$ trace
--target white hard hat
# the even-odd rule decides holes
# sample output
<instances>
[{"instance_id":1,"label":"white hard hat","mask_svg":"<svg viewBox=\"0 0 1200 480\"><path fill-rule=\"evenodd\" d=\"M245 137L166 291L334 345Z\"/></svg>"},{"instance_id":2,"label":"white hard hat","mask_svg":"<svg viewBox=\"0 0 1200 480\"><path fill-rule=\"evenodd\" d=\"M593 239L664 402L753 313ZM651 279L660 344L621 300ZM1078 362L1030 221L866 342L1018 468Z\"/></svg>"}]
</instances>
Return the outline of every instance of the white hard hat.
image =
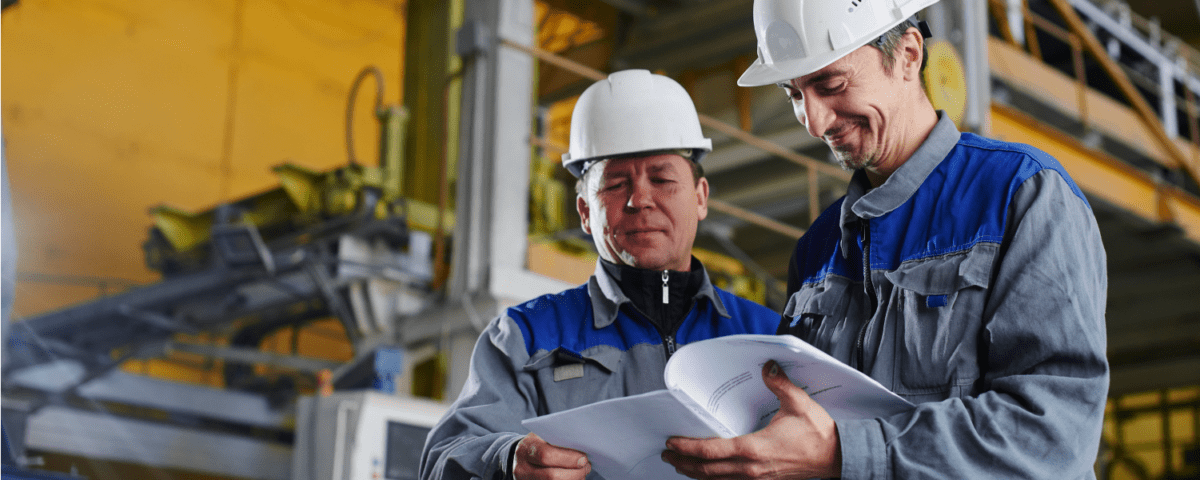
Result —
<instances>
[{"instance_id":1,"label":"white hard hat","mask_svg":"<svg viewBox=\"0 0 1200 480\"><path fill-rule=\"evenodd\" d=\"M880 36L887 31L939 0L755 0L753 10L754 27L758 45L758 58L739 78L738 85L747 87L773 84L804 76L821 69Z\"/></svg>"},{"instance_id":2,"label":"white hard hat","mask_svg":"<svg viewBox=\"0 0 1200 480\"><path fill-rule=\"evenodd\" d=\"M684 88L672 79L643 70L626 70L613 73L587 88L577 102L572 113L569 151L562 156L563 166L579 178L590 162L642 152L685 149L692 150L691 160L698 162L703 155L712 150L712 140L703 136L694 103Z\"/></svg>"}]
</instances>

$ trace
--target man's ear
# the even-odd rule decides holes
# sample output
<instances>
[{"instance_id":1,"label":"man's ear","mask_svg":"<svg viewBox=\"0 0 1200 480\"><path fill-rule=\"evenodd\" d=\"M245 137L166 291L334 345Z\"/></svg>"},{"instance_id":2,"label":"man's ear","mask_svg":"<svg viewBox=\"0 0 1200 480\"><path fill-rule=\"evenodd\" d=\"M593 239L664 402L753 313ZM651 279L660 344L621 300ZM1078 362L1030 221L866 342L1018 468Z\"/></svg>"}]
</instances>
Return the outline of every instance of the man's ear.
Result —
<instances>
[{"instance_id":1,"label":"man's ear","mask_svg":"<svg viewBox=\"0 0 1200 480\"><path fill-rule=\"evenodd\" d=\"M696 185L697 205L698 220L702 220L706 218L708 210L709 185L706 178L701 177Z\"/></svg>"},{"instance_id":2,"label":"man's ear","mask_svg":"<svg viewBox=\"0 0 1200 480\"><path fill-rule=\"evenodd\" d=\"M920 82L920 75L921 65L924 59L924 38L919 29L915 27L909 27L901 38L900 45L899 68L901 68L905 80Z\"/></svg>"},{"instance_id":3,"label":"man's ear","mask_svg":"<svg viewBox=\"0 0 1200 480\"><path fill-rule=\"evenodd\" d=\"M584 195L577 195L577 211L579 214L581 222L581 226L585 233L591 235L590 226L590 208L583 196Z\"/></svg>"}]
</instances>

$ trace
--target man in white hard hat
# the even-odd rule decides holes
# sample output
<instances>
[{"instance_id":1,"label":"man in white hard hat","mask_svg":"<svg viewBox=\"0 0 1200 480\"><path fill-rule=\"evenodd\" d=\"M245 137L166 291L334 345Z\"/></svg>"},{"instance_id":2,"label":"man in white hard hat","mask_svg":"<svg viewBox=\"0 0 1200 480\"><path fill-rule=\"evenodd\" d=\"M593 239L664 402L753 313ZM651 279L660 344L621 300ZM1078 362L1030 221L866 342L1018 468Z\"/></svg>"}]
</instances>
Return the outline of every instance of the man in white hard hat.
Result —
<instances>
[{"instance_id":1,"label":"man in white hard hat","mask_svg":"<svg viewBox=\"0 0 1200 480\"><path fill-rule=\"evenodd\" d=\"M1033 147L960 133L951 120L931 106L920 83L926 33L909 17L937 0L756 0L753 11L760 57L739 79L740 86L779 84L793 103L795 114L811 134L826 141L843 167L855 171L845 197L827 209L798 242L789 269L789 299L779 333L793 334L863 372L916 405L913 411L881 419L834 419L782 373L773 361L763 367L764 382L779 397L782 407L764 430L732 439L669 439L662 457L689 477L706 478L1092 478L1102 427L1108 382L1104 317L1106 292L1105 256L1097 225L1086 198L1055 159Z\"/></svg>"},{"instance_id":2,"label":"man in white hard hat","mask_svg":"<svg viewBox=\"0 0 1200 480\"><path fill-rule=\"evenodd\" d=\"M711 140L703 137L693 101L676 81L644 70L617 72L589 87L579 98L572 115L569 152L563 156L564 166L579 179L577 205L583 229L592 236L601 257L588 284L511 308L485 328L472 355L469 377L458 400L428 436L421 462L422 479L583 478L591 471L585 454L550 445L521 426L521 421L603 400L663 389L665 361L681 345L719 336L747 333L774 334L780 319L778 313L714 287L700 262L691 255L698 224L707 214L708 185L698 162L711 148Z\"/></svg>"}]
</instances>

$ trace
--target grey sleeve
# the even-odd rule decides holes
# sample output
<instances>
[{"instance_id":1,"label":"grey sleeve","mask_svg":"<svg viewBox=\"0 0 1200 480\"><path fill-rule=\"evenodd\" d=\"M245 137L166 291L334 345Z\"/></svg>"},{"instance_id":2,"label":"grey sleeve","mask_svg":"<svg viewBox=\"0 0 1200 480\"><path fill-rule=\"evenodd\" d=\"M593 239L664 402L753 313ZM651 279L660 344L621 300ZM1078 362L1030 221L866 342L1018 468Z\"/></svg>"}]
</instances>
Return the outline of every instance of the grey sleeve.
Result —
<instances>
[{"instance_id":1,"label":"grey sleeve","mask_svg":"<svg viewBox=\"0 0 1200 480\"><path fill-rule=\"evenodd\" d=\"M995 260L979 338L980 377L976 395L921 404L912 412L883 419L837 422L843 451L843 478L1094 478L1093 467L1100 441L1109 377L1106 350L1105 310L1107 281L1105 253L1093 213L1056 171L1045 170L1028 179L1017 191L1010 206L1005 242Z\"/></svg>"},{"instance_id":2,"label":"grey sleeve","mask_svg":"<svg viewBox=\"0 0 1200 480\"><path fill-rule=\"evenodd\" d=\"M429 433L421 457L420 477L427 480L448 479L478 479L501 480L509 473L510 450L529 432L521 424L522 419L536 417L536 394L533 379L522 371L529 358L521 331L512 319L501 316L491 322L481 335L472 354L468 378L459 397L447 413Z\"/></svg>"}]
</instances>

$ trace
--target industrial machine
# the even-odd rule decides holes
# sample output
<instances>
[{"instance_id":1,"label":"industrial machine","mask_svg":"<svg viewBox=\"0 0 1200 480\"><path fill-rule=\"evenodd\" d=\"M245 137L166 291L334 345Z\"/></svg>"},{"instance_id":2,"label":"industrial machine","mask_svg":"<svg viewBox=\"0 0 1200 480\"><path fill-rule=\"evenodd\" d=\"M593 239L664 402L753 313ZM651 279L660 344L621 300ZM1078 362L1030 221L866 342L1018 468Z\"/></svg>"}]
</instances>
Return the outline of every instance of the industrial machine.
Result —
<instances>
[{"instance_id":1,"label":"industrial machine","mask_svg":"<svg viewBox=\"0 0 1200 480\"><path fill-rule=\"evenodd\" d=\"M453 217L427 204L406 199L402 193L404 108L381 105L382 79L377 69L368 68L355 79L348 104L348 129L358 85L372 73L380 86L374 110L382 128L378 165L363 165L351 157L348 165L324 173L285 163L275 168L280 186L197 213L161 206L150 211L155 221L144 247L148 266L161 272L163 281L17 322L11 330L3 374L5 419L27 427L12 433L16 440L43 451L251 478L288 478L297 394L316 387L377 390L352 394L357 400L352 419L341 414L336 427L366 435L368 428L345 423L383 417L393 422L391 445L412 439L400 453L415 454L421 443L405 428L427 428L440 415L435 402L386 402L387 394L410 392L408 384L397 390L394 382L406 369L438 374L415 364L431 355L406 355L399 325L432 304L434 273L434 234L440 223L453 226ZM282 329L298 332L313 322L331 318L340 324L354 359L343 363L300 354L263 351L262 341ZM118 368L129 359L154 359L173 352L187 352L220 367L224 389L173 383L123 372ZM406 458L383 463L390 478L407 478L414 467ZM368 440L340 449L338 460L351 469ZM328 405L324 397L310 404L314 414ZM209 342L188 340L188 334L208 336ZM221 459L220 451L242 453ZM138 445L153 437L155 445Z\"/></svg>"},{"instance_id":2,"label":"industrial machine","mask_svg":"<svg viewBox=\"0 0 1200 480\"><path fill-rule=\"evenodd\" d=\"M419 456L427 434L448 408L445 404L417 398L402 398L369 390L348 392L338 392L328 396L302 397L298 402L296 436L292 460L292 480L313 480L335 478L358 479L407 480L418 478Z\"/></svg>"}]
</instances>

